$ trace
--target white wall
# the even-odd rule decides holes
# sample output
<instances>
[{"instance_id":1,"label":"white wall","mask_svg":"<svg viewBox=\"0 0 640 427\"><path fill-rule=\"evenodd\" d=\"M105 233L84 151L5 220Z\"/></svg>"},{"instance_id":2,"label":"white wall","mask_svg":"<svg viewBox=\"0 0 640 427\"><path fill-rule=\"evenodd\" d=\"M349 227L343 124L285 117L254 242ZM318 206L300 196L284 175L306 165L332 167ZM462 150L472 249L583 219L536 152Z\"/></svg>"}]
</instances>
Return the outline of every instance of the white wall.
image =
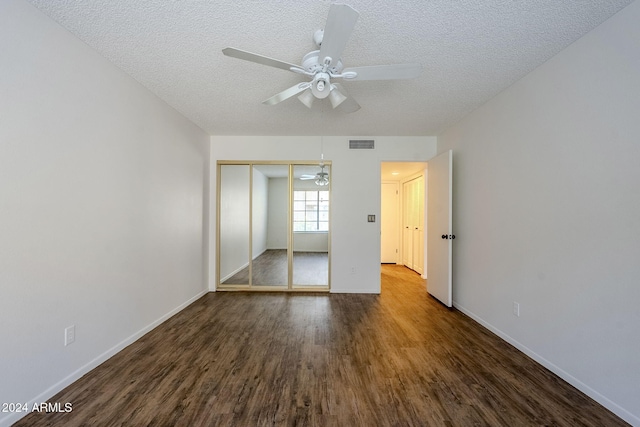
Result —
<instances>
[{"instance_id":1,"label":"white wall","mask_svg":"<svg viewBox=\"0 0 640 427\"><path fill-rule=\"evenodd\" d=\"M0 402L39 402L45 400L163 319L206 291L203 257L208 218L204 216L209 136L26 2L19 0L0 1L0 180ZM69 325L76 325L76 342L64 347L63 330ZM8 425L21 415L1 413L0 425Z\"/></svg>"},{"instance_id":2,"label":"white wall","mask_svg":"<svg viewBox=\"0 0 640 427\"><path fill-rule=\"evenodd\" d=\"M254 259L263 253L267 248L268 226L269 185L269 178L254 168L253 173L252 198L252 259Z\"/></svg>"},{"instance_id":3,"label":"white wall","mask_svg":"<svg viewBox=\"0 0 640 427\"><path fill-rule=\"evenodd\" d=\"M220 237L219 242L220 250L224 255L220 260L220 280L223 282L247 266L249 262L249 241L250 217L249 213L250 201L250 168L246 165L224 165L220 170L221 179L220 192L220 217L223 218L224 227L220 227Z\"/></svg>"},{"instance_id":4,"label":"white wall","mask_svg":"<svg viewBox=\"0 0 640 427\"><path fill-rule=\"evenodd\" d=\"M288 178L269 178L269 185L268 223L268 233L267 243L268 249L287 249L288 231L288 219L289 193Z\"/></svg>"},{"instance_id":5,"label":"white wall","mask_svg":"<svg viewBox=\"0 0 640 427\"><path fill-rule=\"evenodd\" d=\"M380 219L380 162L385 161L426 161L436 153L436 137L374 137L376 148L372 150L348 150L348 139L363 139L356 136L324 136L323 141L325 159L332 161L331 252L331 292L378 293L380 289L380 223L367 223L367 214L375 214ZM219 160L314 160L319 158L321 137L235 136L212 136L211 166ZM210 288L215 290L215 250L210 251ZM211 220L216 224L215 211L216 197L211 197ZM212 226L211 243L216 241L215 230ZM211 174L211 188L215 188L215 175Z\"/></svg>"},{"instance_id":6,"label":"white wall","mask_svg":"<svg viewBox=\"0 0 640 427\"><path fill-rule=\"evenodd\" d=\"M329 248L329 235L325 232L295 232L293 238L293 252L328 252Z\"/></svg>"},{"instance_id":7,"label":"white wall","mask_svg":"<svg viewBox=\"0 0 640 427\"><path fill-rule=\"evenodd\" d=\"M635 2L437 138L439 152L452 148L454 156L454 304L504 337L632 424L640 425L640 99L640 2ZM512 315L512 302L520 303L521 317Z\"/></svg>"}]
</instances>

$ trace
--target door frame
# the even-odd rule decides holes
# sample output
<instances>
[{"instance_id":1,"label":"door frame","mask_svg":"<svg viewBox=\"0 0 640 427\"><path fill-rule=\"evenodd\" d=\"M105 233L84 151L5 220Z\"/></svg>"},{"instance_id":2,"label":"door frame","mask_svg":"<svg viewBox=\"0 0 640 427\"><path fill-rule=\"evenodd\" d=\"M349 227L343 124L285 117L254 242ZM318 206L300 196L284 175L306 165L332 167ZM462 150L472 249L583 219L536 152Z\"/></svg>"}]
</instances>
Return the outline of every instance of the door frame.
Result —
<instances>
[{"instance_id":1,"label":"door frame","mask_svg":"<svg viewBox=\"0 0 640 427\"><path fill-rule=\"evenodd\" d=\"M427 279L427 238L428 234L427 221L427 204L428 160L423 160L419 161L413 160L381 160L381 183L393 181L398 183L399 196L397 200L399 213L398 236L398 242L399 248L397 260L397 265L403 265L403 228L402 224L404 215L403 208L403 183L419 177L421 174L424 178L424 196L423 200L424 206L424 215L423 219L424 223L423 266L423 272L421 276L423 279ZM399 174L397 178L388 176L384 171L386 166L398 166ZM382 211L382 205L379 210Z\"/></svg>"},{"instance_id":2,"label":"door frame","mask_svg":"<svg viewBox=\"0 0 640 427\"><path fill-rule=\"evenodd\" d=\"M383 180L381 183L381 190L383 185L393 185L396 193L395 204L392 208L395 212L395 221L394 228L396 248L395 249L395 260L394 264L398 265L402 263L401 255L402 235L402 231L401 220L402 216L401 207L401 199L400 182L393 180ZM385 219L384 212L385 208L381 205L381 236L382 236L382 232L384 217ZM384 206L385 201L382 198L382 189L381 191L381 202ZM381 255L381 263L389 263L383 261ZM381 252L382 250L382 237L381 238Z\"/></svg>"}]
</instances>

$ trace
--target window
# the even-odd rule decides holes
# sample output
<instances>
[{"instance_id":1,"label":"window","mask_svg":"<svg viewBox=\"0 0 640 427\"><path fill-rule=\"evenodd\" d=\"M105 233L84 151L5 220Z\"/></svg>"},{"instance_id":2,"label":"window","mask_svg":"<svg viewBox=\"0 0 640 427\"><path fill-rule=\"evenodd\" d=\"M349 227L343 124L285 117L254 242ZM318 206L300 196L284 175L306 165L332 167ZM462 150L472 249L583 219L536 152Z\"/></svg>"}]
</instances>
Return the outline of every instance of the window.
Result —
<instances>
[{"instance_id":1,"label":"window","mask_svg":"<svg viewBox=\"0 0 640 427\"><path fill-rule=\"evenodd\" d=\"M294 232L327 232L329 225L329 191L320 191L316 190L308 191L301 191L295 190L293 196L294 196L293 219L293 228Z\"/></svg>"}]
</instances>

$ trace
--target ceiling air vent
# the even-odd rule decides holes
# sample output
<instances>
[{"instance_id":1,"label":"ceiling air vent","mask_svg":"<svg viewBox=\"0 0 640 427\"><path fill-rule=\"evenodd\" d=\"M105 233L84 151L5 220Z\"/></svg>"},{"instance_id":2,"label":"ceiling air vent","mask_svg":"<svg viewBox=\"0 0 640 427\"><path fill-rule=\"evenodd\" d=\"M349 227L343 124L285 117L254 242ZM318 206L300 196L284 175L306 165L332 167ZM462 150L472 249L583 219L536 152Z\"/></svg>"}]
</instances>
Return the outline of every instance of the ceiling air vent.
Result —
<instances>
[{"instance_id":1,"label":"ceiling air vent","mask_svg":"<svg viewBox=\"0 0 640 427\"><path fill-rule=\"evenodd\" d=\"M374 149L374 140L349 140L349 149Z\"/></svg>"}]
</instances>

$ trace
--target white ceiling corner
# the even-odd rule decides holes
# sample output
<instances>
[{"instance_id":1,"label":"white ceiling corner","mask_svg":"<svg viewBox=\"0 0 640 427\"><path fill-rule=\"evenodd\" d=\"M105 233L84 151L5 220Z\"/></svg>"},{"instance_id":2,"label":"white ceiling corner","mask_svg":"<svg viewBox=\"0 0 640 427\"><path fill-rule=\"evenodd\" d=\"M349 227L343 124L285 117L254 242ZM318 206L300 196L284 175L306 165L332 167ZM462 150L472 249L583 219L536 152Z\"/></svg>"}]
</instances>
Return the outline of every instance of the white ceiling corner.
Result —
<instances>
[{"instance_id":1,"label":"white ceiling corner","mask_svg":"<svg viewBox=\"0 0 640 427\"><path fill-rule=\"evenodd\" d=\"M28 0L34 5L212 135L393 135L402 136L436 135L537 67L631 2L627 0L538 0L516 1L494 0L414 0L381 2L374 0L346 1L361 14L342 57L345 67L412 62L424 65L424 73L414 80L343 82L344 86L363 108L353 114L337 114L326 101L309 110L294 97L274 106L265 106L260 102L304 79L301 75L224 56L221 51L228 46L299 64L303 55L315 48L312 39L313 33L324 25L330 2L326 0L220 1L183 0L177 1L84 0L80 1Z\"/></svg>"}]
</instances>

